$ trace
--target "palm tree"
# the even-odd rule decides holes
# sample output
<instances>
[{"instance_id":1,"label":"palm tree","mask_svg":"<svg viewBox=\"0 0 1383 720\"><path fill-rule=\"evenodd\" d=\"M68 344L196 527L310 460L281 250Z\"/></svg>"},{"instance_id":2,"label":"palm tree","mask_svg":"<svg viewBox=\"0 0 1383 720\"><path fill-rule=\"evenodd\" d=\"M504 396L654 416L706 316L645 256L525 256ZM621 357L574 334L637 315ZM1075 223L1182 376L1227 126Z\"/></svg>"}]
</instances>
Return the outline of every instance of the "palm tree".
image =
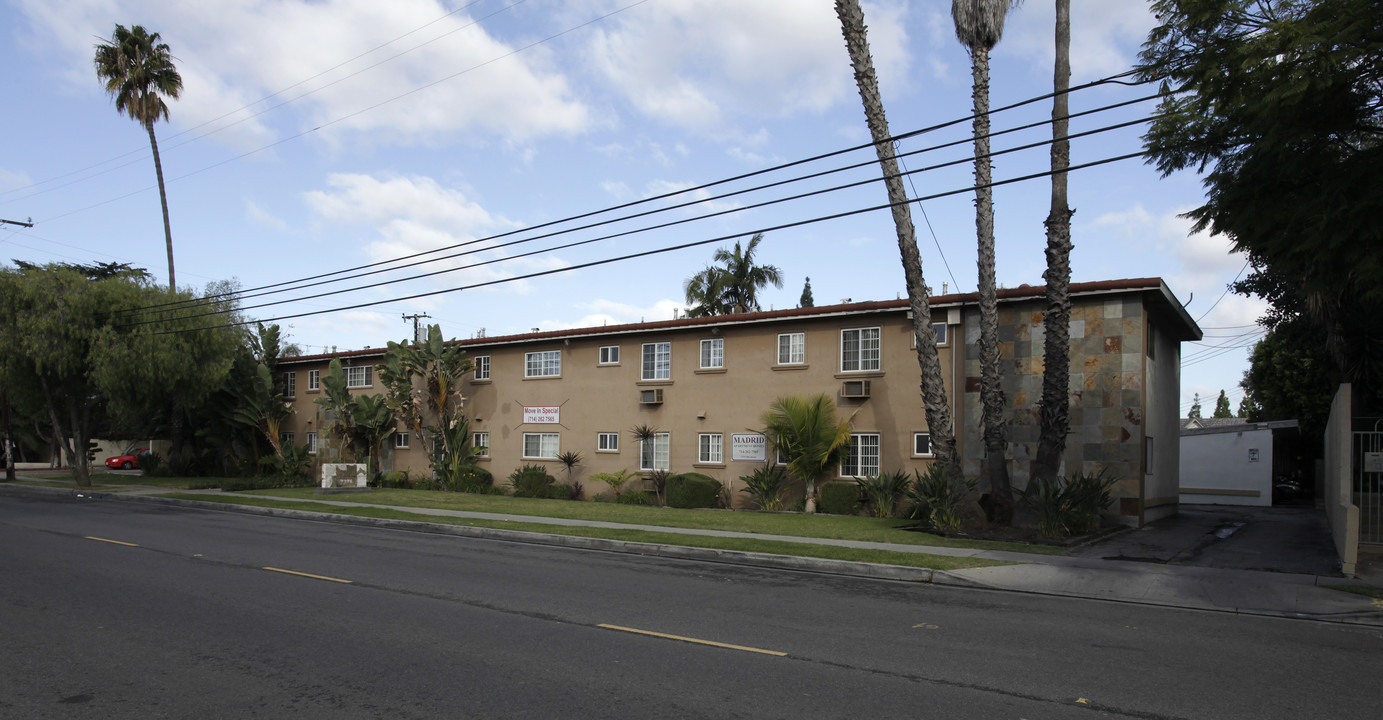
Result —
<instances>
[{"instance_id":1,"label":"palm tree","mask_svg":"<svg viewBox=\"0 0 1383 720\"><path fill-rule=\"evenodd\" d=\"M849 456L851 445L851 419L837 423L835 403L825 393L813 397L791 396L776 399L760 419L764 427L761 431L769 440L775 451L786 460L788 474L805 482L805 512L814 513L816 509L816 480Z\"/></svg>"},{"instance_id":2,"label":"palm tree","mask_svg":"<svg viewBox=\"0 0 1383 720\"><path fill-rule=\"evenodd\" d=\"M104 81L107 93L114 98L116 109L142 124L148 134L153 154L161 202L167 250L170 289L176 289L172 243L167 200L154 126L160 118L167 120L170 112L162 97L178 98L182 88L182 80L173 62L168 45L160 42L160 33L149 33L141 26L135 25L128 29L117 23L110 41L98 43L95 47L94 63L98 78Z\"/></svg>"},{"instance_id":3,"label":"palm tree","mask_svg":"<svg viewBox=\"0 0 1383 720\"><path fill-rule=\"evenodd\" d=\"M782 288L782 271L774 265L755 265L754 254L764 235L760 233L754 235L745 247L737 241L733 250L717 249L712 259L721 266L711 265L687 280L684 286L690 317L742 313L761 310L756 293L770 283L777 288Z\"/></svg>"},{"instance_id":4,"label":"palm tree","mask_svg":"<svg viewBox=\"0 0 1383 720\"><path fill-rule=\"evenodd\" d=\"M930 301L923 274L907 197L901 180L869 50L863 13L857 0L836 0L836 12L842 24L842 30L887 190L895 225L913 322L921 378L920 387L935 456L956 482L964 475L956 449L951 417L930 309Z\"/></svg>"},{"instance_id":5,"label":"palm tree","mask_svg":"<svg viewBox=\"0 0 1383 720\"><path fill-rule=\"evenodd\" d=\"M1054 141L1051 147L1052 179L1051 209L1045 223L1047 235L1047 268L1044 274L1047 307L1044 313L1044 357L1043 386L1040 404L1039 439L1032 482L1050 487L1056 480L1069 426L1069 360L1070 286L1071 220L1073 212L1068 206L1066 170L1069 166L1068 111L1070 31L1070 0L1056 0L1053 130Z\"/></svg>"},{"instance_id":6,"label":"palm tree","mask_svg":"<svg viewBox=\"0 0 1383 720\"><path fill-rule=\"evenodd\" d=\"M992 506L990 520L1006 524L1011 521L1014 502L1008 476L1004 415L1004 399L1000 379L992 190L990 186L992 171L989 141L989 52L1001 38L1007 13L1021 0L952 0L952 14L957 38L970 52L972 59L972 96L974 112L973 128L975 149L976 219L978 242L978 278L980 317L979 357L981 372L980 390L987 477L989 481Z\"/></svg>"}]
</instances>

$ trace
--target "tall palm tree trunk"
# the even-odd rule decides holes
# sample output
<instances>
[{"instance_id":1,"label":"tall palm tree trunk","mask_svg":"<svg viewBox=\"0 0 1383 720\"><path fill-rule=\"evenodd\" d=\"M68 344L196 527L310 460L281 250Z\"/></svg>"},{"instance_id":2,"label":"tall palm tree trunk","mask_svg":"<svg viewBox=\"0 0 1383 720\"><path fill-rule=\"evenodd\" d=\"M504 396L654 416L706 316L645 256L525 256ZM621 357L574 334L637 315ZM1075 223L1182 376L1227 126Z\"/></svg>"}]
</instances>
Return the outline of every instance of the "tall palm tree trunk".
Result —
<instances>
[{"instance_id":1,"label":"tall palm tree trunk","mask_svg":"<svg viewBox=\"0 0 1383 720\"><path fill-rule=\"evenodd\" d=\"M976 197L976 223L978 243L978 277L980 324L979 356L981 379L980 389L983 435L986 456L985 471L990 487L989 521L1005 524L1011 522L1014 503L1009 479L1004 415L1005 401L1001 386L998 328L992 178L989 135L989 50L981 45L972 51L975 167Z\"/></svg>"},{"instance_id":2,"label":"tall palm tree trunk","mask_svg":"<svg viewBox=\"0 0 1383 720\"><path fill-rule=\"evenodd\" d=\"M963 473L958 455L932 320L930 304L914 233L908 202L896 161L869 48L863 13L857 0L836 0L835 4L876 151L880 163L892 209L913 321L921 378L920 387L934 454L954 479L960 479Z\"/></svg>"},{"instance_id":3,"label":"tall palm tree trunk","mask_svg":"<svg viewBox=\"0 0 1383 720\"><path fill-rule=\"evenodd\" d=\"M1053 142L1051 147L1052 181L1051 209L1045 222L1047 238L1046 294L1043 385L1040 407L1040 431L1033 482L1048 485L1056 481L1069 427L1069 368L1070 286L1071 220L1073 212L1068 205L1066 170L1070 162L1068 131L1069 101L1070 0L1056 0L1056 12L1053 123Z\"/></svg>"},{"instance_id":4,"label":"tall palm tree trunk","mask_svg":"<svg viewBox=\"0 0 1383 720\"><path fill-rule=\"evenodd\" d=\"M176 293L176 286L174 268L173 246L171 236L171 229L166 192L159 153L152 122L146 122L145 126L149 136L154 160L161 203L167 250L169 290Z\"/></svg>"}]
</instances>

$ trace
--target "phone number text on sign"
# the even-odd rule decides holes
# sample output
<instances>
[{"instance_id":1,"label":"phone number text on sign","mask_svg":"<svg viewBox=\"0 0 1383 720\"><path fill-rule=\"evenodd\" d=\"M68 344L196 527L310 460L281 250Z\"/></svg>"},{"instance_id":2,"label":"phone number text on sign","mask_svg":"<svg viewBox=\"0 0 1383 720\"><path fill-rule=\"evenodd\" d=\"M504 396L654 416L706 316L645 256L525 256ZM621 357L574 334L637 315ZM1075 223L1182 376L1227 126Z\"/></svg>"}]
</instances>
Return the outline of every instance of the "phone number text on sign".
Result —
<instances>
[{"instance_id":1,"label":"phone number text on sign","mask_svg":"<svg viewBox=\"0 0 1383 720\"><path fill-rule=\"evenodd\" d=\"M523 406L523 424L560 424L560 406Z\"/></svg>"}]
</instances>

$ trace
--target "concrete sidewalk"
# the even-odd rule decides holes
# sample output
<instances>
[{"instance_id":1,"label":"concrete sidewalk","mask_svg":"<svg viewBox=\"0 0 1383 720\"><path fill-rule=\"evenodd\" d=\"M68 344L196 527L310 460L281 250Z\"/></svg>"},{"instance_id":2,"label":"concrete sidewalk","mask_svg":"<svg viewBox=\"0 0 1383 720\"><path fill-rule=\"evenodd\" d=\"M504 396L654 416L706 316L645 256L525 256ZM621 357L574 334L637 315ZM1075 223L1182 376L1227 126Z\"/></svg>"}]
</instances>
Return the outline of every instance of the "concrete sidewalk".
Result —
<instances>
[{"instance_id":1,"label":"concrete sidewalk","mask_svg":"<svg viewBox=\"0 0 1383 720\"><path fill-rule=\"evenodd\" d=\"M738 564L996 590L1236 613L1383 626L1383 600L1332 589L1330 585L1365 585L1383 588L1383 563L1363 563L1355 579L1334 575L1208 567L1133 560L1104 559L1113 551L1094 546L1077 549L1065 556L745 533L530 516L390 506L318 497L300 501L339 506L388 508L421 515L559 526L582 526L645 531L677 535L732 537L1009 561L1014 565L947 571L658 544L642 543L422 522L413 522L158 498L170 489L139 487L116 493L81 493L96 498L191 505L222 510L416 530L476 537ZM23 492L73 494L73 490L0 484L0 491L7 494ZM293 501L280 497L202 490L176 492ZM1128 541L1127 532L1107 541L1115 548ZM1186 537L1184 528L1167 537ZM1146 537L1138 540L1147 551Z\"/></svg>"}]
</instances>

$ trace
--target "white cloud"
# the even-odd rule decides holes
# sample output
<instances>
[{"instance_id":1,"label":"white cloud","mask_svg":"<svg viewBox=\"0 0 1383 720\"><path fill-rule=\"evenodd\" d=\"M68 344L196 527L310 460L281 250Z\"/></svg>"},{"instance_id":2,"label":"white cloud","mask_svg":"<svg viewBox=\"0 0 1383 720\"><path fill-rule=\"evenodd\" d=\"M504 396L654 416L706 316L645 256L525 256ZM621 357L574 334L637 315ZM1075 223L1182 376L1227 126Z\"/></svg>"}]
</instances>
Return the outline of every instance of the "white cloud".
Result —
<instances>
[{"instance_id":1,"label":"white cloud","mask_svg":"<svg viewBox=\"0 0 1383 720\"><path fill-rule=\"evenodd\" d=\"M1147 4L1142 2L1099 0L1072 0L1071 16L1072 20L1071 66L1073 84L1121 73L1131 68L1136 59L1138 49L1156 23L1155 19ZM1028 2L1010 14L1003 39L995 49L994 54L1010 54L1031 59L1033 68L1050 79L1054 50L1054 9L1051 3Z\"/></svg>"},{"instance_id":2,"label":"white cloud","mask_svg":"<svg viewBox=\"0 0 1383 720\"><path fill-rule=\"evenodd\" d=\"M593 327L641 322L672 320L674 311L681 312L685 307L685 303L669 299L659 300L650 306L644 307L603 299L597 299L588 302L574 303L573 308L587 313L576 320L564 320L550 319L542 321L539 325L543 330L554 330Z\"/></svg>"},{"instance_id":3,"label":"white cloud","mask_svg":"<svg viewBox=\"0 0 1383 720\"><path fill-rule=\"evenodd\" d=\"M287 223L281 219L268 213L258 206L252 199L245 198L246 215L253 221L281 232L286 232L288 229Z\"/></svg>"},{"instance_id":4,"label":"white cloud","mask_svg":"<svg viewBox=\"0 0 1383 720\"><path fill-rule=\"evenodd\" d=\"M31 178L25 173L21 171L11 171L0 168L0 191L6 191L13 190L30 186L32 182Z\"/></svg>"}]
</instances>

